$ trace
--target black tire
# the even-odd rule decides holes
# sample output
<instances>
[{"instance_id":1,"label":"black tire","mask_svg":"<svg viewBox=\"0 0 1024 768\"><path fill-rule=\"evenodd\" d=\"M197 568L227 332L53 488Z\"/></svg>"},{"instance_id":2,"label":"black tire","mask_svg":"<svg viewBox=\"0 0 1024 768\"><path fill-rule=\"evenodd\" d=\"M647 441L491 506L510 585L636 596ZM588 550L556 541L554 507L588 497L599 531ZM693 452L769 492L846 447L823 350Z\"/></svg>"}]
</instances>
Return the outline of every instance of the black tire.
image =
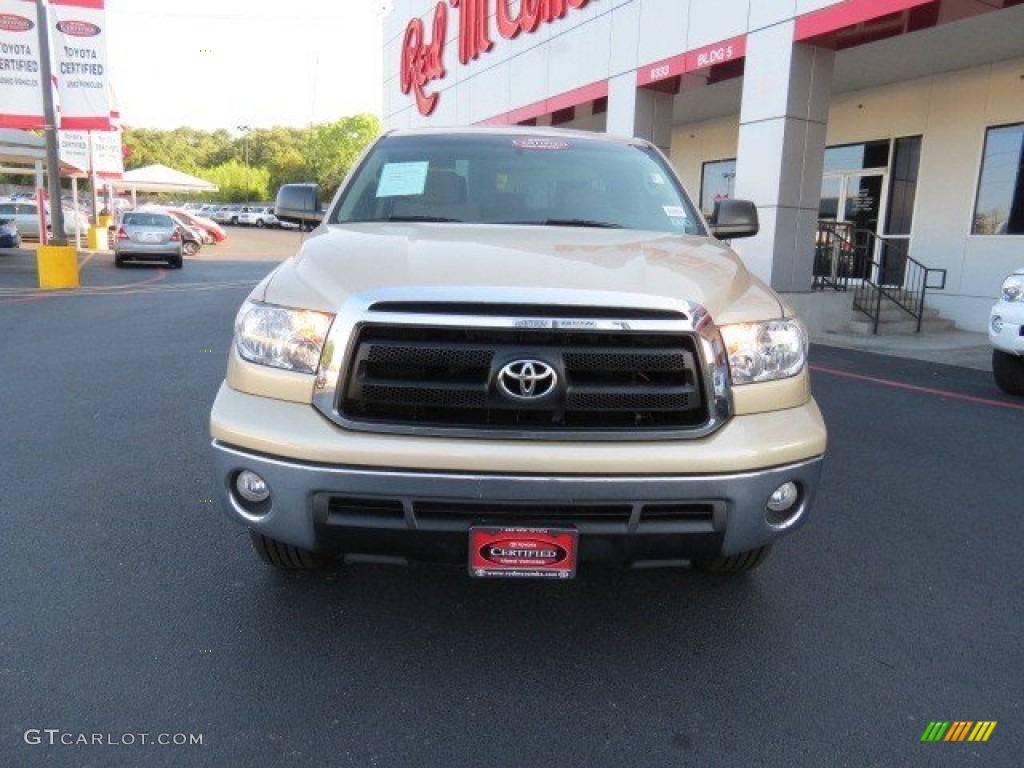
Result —
<instances>
[{"instance_id":1,"label":"black tire","mask_svg":"<svg viewBox=\"0 0 1024 768\"><path fill-rule=\"evenodd\" d=\"M182 269L183 265L183 257L179 255L179 256L170 259L169 264L171 268L176 269Z\"/></svg>"},{"instance_id":2,"label":"black tire","mask_svg":"<svg viewBox=\"0 0 1024 768\"><path fill-rule=\"evenodd\" d=\"M123 268L125 263L124 258L118 255L114 255L114 264L115 268Z\"/></svg>"},{"instance_id":3,"label":"black tire","mask_svg":"<svg viewBox=\"0 0 1024 768\"><path fill-rule=\"evenodd\" d=\"M183 243L182 249L185 256L193 256L200 251L201 246L198 242L189 240Z\"/></svg>"},{"instance_id":4,"label":"black tire","mask_svg":"<svg viewBox=\"0 0 1024 768\"><path fill-rule=\"evenodd\" d=\"M236 226L238 226L239 222L237 215L230 218L230 224Z\"/></svg>"},{"instance_id":5,"label":"black tire","mask_svg":"<svg viewBox=\"0 0 1024 768\"><path fill-rule=\"evenodd\" d=\"M995 349L992 358L992 364L995 381L999 388L1007 394L1019 396L1024 395L1024 358Z\"/></svg>"},{"instance_id":6,"label":"black tire","mask_svg":"<svg viewBox=\"0 0 1024 768\"><path fill-rule=\"evenodd\" d=\"M256 222L256 227L261 229L265 227L265 223L262 219L258 219Z\"/></svg>"},{"instance_id":7,"label":"black tire","mask_svg":"<svg viewBox=\"0 0 1024 768\"><path fill-rule=\"evenodd\" d=\"M253 548L259 557L267 564L280 570L291 571L303 571L320 569L330 564L335 558L325 554L312 552L287 544L265 536L249 528L249 533Z\"/></svg>"},{"instance_id":8,"label":"black tire","mask_svg":"<svg viewBox=\"0 0 1024 768\"><path fill-rule=\"evenodd\" d=\"M712 559L691 561L694 569L705 572L723 574L733 574L749 572L760 566L767 558L773 546L769 544L755 549L728 556L723 555Z\"/></svg>"}]
</instances>

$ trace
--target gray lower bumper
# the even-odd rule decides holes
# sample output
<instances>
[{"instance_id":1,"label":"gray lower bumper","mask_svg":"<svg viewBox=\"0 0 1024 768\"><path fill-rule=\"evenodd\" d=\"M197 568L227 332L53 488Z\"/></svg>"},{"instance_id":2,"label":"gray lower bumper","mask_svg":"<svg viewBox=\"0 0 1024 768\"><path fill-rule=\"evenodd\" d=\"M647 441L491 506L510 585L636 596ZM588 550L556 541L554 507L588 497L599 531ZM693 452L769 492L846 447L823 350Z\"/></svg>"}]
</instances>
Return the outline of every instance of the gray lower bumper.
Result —
<instances>
[{"instance_id":1,"label":"gray lower bumper","mask_svg":"<svg viewBox=\"0 0 1024 768\"><path fill-rule=\"evenodd\" d=\"M688 476L533 476L414 472L395 469L314 465L277 459L212 442L221 506L233 519L269 537L309 550L323 549L322 530L328 522L328 507L323 500L333 495L386 500L399 512L381 517L378 524L364 517L359 525L380 535L430 535L431 524L417 519L417 505L444 507L470 504L507 505L511 511L572 505L627 505L636 512L617 529L605 525L600 534L650 542L665 536L685 538L688 533L714 533L720 538L722 554L734 554L766 544L797 528L806 520L816 492L823 459L819 457L799 463L739 474ZM689 524L660 523L641 528L641 508L668 504L695 504L711 509L702 531ZM244 468L262 475L271 490L271 499L258 508L239 499L232 491L233 478ZM773 491L788 480L801 487L800 500L782 523L772 524L766 517L765 503ZM585 526L580 528L581 542L589 533Z\"/></svg>"}]
</instances>

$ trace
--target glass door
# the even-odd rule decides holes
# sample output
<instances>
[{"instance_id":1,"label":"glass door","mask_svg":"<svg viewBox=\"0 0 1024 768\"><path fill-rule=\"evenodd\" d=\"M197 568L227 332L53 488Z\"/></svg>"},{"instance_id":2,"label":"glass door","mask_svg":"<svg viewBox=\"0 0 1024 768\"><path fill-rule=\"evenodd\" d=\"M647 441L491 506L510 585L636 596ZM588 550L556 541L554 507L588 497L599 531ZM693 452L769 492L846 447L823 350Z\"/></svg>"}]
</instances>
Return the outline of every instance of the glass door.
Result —
<instances>
[{"instance_id":1,"label":"glass door","mask_svg":"<svg viewBox=\"0 0 1024 768\"><path fill-rule=\"evenodd\" d=\"M835 266L840 277L862 278L866 276L868 267L867 257L878 259L884 255L880 252L881 242L871 235L881 234L887 194L886 170L867 170L824 174L819 211L819 221L831 223L831 227L839 238L849 245L842 248L839 261Z\"/></svg>"}]
</instances>

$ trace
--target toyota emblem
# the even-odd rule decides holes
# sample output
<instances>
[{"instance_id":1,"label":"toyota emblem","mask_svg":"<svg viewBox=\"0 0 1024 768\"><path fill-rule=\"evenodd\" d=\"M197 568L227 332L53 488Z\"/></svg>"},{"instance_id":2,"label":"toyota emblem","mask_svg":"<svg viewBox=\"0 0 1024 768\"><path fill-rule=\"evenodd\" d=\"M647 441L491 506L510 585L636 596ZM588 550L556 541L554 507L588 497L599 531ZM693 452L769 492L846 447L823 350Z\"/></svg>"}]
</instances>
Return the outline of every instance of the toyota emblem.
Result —
<instances>
[{"instance_id":1,"label":"toyota emblem","mask_svg":"<svg viewBox=\"0 0 1024 768\"><path fill-rule=\"evenodd\" d=\"M534 400L542 398L549 394L554 390L557 383L557 375L553 367L543 361L532 359L511 361L501 369L498 375L498 386L502 393L515 400Z\"/></svg>"}]
</instances>

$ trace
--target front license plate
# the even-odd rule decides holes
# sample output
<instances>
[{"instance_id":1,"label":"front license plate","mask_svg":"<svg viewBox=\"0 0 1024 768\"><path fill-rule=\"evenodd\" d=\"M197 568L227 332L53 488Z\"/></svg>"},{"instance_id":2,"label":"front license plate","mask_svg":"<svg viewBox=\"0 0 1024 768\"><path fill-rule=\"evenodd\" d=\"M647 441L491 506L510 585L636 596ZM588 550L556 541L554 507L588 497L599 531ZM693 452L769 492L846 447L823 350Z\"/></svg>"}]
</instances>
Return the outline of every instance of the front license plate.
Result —
<instances>
[{"instance_id":1,"label":"front license plate","mask_svg":"<svg viewBox=\"0 0 1024 768\"><path fill-rule=\"evenodd\" d=\"M576 569L578 532L570 528L551 528L475 526L470 528L469 571L472 577L543 578L569 579L574 577Z\"/></svg>"}]
</instances>

